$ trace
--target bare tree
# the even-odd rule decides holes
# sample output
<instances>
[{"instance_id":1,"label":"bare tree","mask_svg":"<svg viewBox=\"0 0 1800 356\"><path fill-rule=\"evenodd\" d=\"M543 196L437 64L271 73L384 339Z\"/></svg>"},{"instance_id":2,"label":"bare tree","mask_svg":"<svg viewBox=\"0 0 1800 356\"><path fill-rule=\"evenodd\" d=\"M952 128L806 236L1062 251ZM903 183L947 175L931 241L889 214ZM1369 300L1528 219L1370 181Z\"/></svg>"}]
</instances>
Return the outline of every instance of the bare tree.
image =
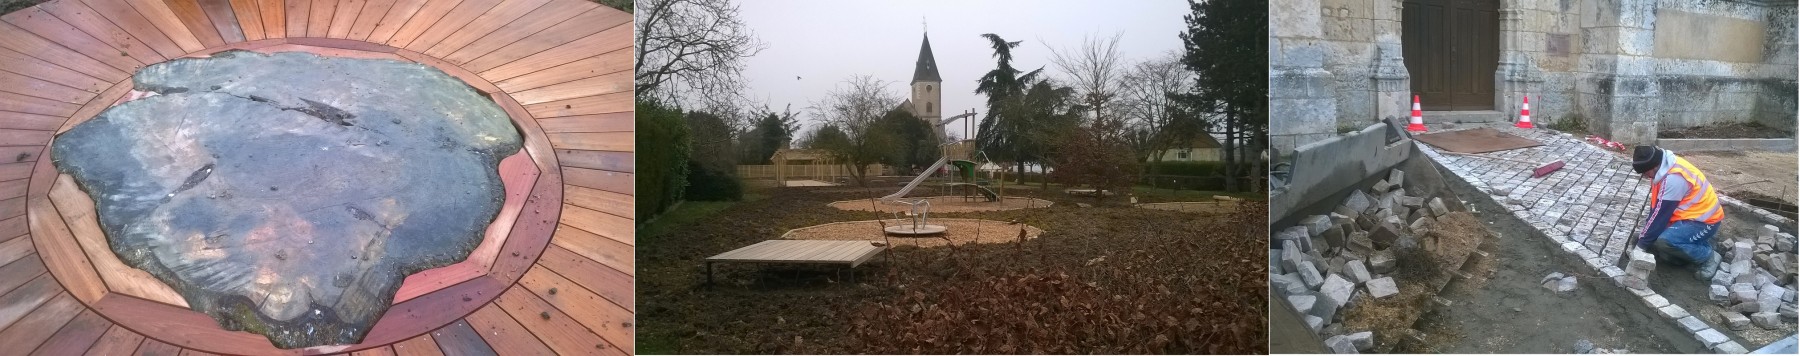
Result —
<instances>
[{"instance_id":1,"label":"bare tree","mask_svg":"<svg viewBox=\"0 0 1800 356\"><path fill-rule=\"evenodd\" d=\"M850 165L849 170L859 185L866 185L864 170L868 165L878 163L891 154L893 149L892 134L881 129L880 119L891 110L896 110L899 100L897 95L886 90L889 83L867 75L857 75L841 83L823 98L812 103L809 109L827 125L841 130L845 137L842 143L820 147L833 152L841 162Z\"/></svg>"},{"instance_id":2,"label":"bare tree","mask_svg":"<svg viewBox=\"0 0 1800 356\"><path fill-rule=\"evenodd\" d=\"M1186 69L1181 62L1181 53L1172 51L1161 56L1136 63L1124 74L1120 101L1118 107L1128 122L1128 126L1137 133L1133 135L1134 146L1140 157L1151 157L1158 164L1162 159L1161 151L1190 146L1198 136L1206 134L1206 120L1178 109L1178 101L1171 95L1183 93L1189 90L1195 73Z\"/></svg>"},{"instance_id":3,"label":"bare tree","mask_svg":"<svg viewBox=\"0 0 1800 356\"><path fill-rule=\"evenodd\" d=\"M1108 38L1101 38L1086 36L1079 47L1058 49L1052 48L1052 64L1069 77L1067 82L1078 91L1080 100L1092 113L1095 120L1107 119L1108 105L1117 97L1124 70L1118 44L1123 33L1116 33Z\"/></svg>"},{"instance_id":4,"label":"bare tree","mask_svg":"<svg viewBox=\"0 0 1800 356\"><path fill-rule=\"evenodd\" d=\"M637 24L635 78L637 94L642 98L653 98L679 104L696 99L716 111L717 107L738 100L744 85L742 75L746 59L766 48L738 16L738 7L727 0L643 0L636 3L640 11L635 13Z\"/></svg>"}]
</instances>

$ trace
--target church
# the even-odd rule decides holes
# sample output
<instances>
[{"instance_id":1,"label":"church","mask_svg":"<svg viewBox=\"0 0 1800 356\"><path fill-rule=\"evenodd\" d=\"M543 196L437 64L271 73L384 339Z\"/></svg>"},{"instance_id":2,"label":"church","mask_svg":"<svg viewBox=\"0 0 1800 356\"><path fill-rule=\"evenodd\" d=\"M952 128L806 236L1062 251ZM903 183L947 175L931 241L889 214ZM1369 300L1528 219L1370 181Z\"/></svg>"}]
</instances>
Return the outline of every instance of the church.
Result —
<instances>
[{"instance_id":1,"label":"church","mask_svg":"<svg viewBox=\"0 0 1800 356\"><path fill-rule=\"evenodd\" d=\"M941 108L942 88L942 80L939 74L931 48L927 33L923 38L913 76L910 83L910 98L900 104L897 110L904 110L925 121L932 126L937 137L941 140L946 137L945 129L941 126L942 120Z\"/></svg>"}]
</instances>

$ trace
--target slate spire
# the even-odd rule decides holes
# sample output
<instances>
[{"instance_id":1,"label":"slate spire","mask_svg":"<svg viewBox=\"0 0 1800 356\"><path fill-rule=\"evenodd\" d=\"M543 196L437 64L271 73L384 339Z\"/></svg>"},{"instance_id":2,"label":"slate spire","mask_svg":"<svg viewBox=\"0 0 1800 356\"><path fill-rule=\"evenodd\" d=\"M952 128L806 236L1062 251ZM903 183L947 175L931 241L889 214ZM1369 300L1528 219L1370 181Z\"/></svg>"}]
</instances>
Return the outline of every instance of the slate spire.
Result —
<instances>
[{"instance_id":1,"label":"slate spire","mask_svg":"<svg viewBox=\"0 0 1800 356\"><path fill-rule=\"evenodd\" d=\"M916 83L921 81L940 82L942 81L939 74L931 48L928 34L923 39L912 82Z\"/></svg>"}]
</instances>

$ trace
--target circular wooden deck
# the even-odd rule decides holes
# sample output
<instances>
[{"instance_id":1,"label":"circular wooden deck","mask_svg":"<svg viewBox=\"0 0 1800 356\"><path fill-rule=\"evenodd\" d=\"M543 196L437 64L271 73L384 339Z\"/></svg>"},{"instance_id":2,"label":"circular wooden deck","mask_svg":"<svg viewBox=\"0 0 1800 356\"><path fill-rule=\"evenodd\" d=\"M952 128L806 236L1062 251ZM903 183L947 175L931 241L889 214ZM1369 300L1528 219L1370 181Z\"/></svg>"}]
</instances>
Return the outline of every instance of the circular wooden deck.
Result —
<instances>
[{"instance_id":1,"label":"circular wooden deck","mask_svg":"<svg viewBox=\"0 0 1800 356\"><path fill-rule=\"evenodd\" d=\"M455 354L480 351L531 354L632 354L634 348L633 241L632 22L631 15L582 0L57 0L0 16L0 160L0 223L0 344L13 351L34 350L36 354L211 353L238 354L300 353ZM436 67L491 96L521 127L527 153L501 163L508 184L508 203L481 246L464 262L407 277L390 308L361 344L278 351L262 335L221 330L211 318L188 309L177 294L145 273L122 265L109 251L96 223L91 201L52 167L46 148L56 133L92 117L131 94L130 74L148 64L235 49L263 52L304 51L325 55L406 60Z\"/></svg>"}]
</instances>

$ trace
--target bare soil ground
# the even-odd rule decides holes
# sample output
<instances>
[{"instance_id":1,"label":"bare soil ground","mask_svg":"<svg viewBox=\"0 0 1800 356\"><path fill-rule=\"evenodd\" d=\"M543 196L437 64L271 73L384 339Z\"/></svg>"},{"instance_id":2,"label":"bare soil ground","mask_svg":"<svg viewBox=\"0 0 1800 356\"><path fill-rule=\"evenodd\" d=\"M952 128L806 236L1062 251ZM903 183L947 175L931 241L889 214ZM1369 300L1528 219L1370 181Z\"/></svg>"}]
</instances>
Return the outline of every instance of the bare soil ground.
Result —
<instances>
[{"instance_id":1,"label":"bare soil ground","mask_svg":"<svg viewBox=\"0 0 1800 356\"><path fill-rule=\"evenodd\" d=\"M929 219L928 224L948 227L947 231L941 235L909 237L887 236L883 232L883 222L888 226L894 226L910 223L903 220L888 219L884 221L867 221L841 222L800 228L793 230L782 236L787 239L810 240L861 240L891 243L896 248L904 246L929 247L940 247L953 244L958 245L970 244L1015 243L1020 241L1021 231L1027 241L1042 234L1044 230L1025 224L1015 224L1005 221L970 219Z\"/></svg>"},{"instance_id":2,"label":"bare soil ground","mask_svg":"<svg viewBox=\"0 0 1800 356\"><path fill-rule=\"evenodd\" d=\"M967 198L960 196L935 196L931 197L909 197L904 199L909 201L918 200L924 200L930 203L930 213L967 212L992 211L1037 208L1047 207L1054 204L1047 200L1024 197L1008 196L997 201L989 202L978 196L971 198ZM871 198L866 199L841 201L830 203L831 207L845 210L868 211L878 211L886 213L902 212L910 210L911 206L899 203L883 203Z\"/></svg>"},{"instance_id":3,"label":"bare soil ground","mask_svg":"<svg viewBox=\"0 0 1800 356\"><path fill-rule=\"evenodd\" d=\"M704 286L703 257L779 236L790 229L839 221L867 220L876 213L847 211L826 206L828 202L866 198L861 192L823 193L827 188L779 188L769 198L737 204L708 219L638 243L639 351L646 354L901 353L1266 353L1266 207L1256 202L1231 215L1205 215L1120 207L1079 208L1066 197L1038 196L1058 203L1051 208L971 213L946 213L944 217L1020 222L1046 230L1026 243L967 244L944 248L901 248L856 269L858 284L837 280L835 272L780 266L717 265L718 286Z\"/></svg>"},{"instance_id":4,"label":"bare soil ground","mask_svg":"<svg viewBox=\"0 0 1800 356\"><path fill-rule=\"evenodd\" d=\"M1796 187L1800 181L1800 156L1792 152L1733 151L1682 153L1691 163L1699 167L1721 192L1741 200L1748 198L1773 199L1792 205L1800 201L1800 193Z\"/></svg>"},{"instance_id":5,"label":"bare soil ground","mask_svg":"<svg viewBox=\"0 0 1800 356\"><path fill-rule=\"evenodd\" d=\"M1661 138L1791 138L1795 137L1791 129L1785 130L1773 128L1756 123L1730 123L1724 124L1678 129L1661 130L1657 136Z\"/></svg>"},{"instance_id":6,"label":"bare soil ground","mask_svg":"<svg viewBox=\"0 0 1800 356\"><path fill-rule=\"evenodd\" d=\"M1420 323L1420 330L1426 334L1426 341L1419 350L1400 350L1423 353L1571 353L1577 340L1589 340L1601 348L1627 350L1634 353L1690 353L1707 352L1704 347L1672 322L1664 320L1627 291L1601 276L1586 275L1586 265L1551 243L1527 224L1512 216L1484 195L1463 182L1451 182L1452 190L1460 196L1473 198L1467 202L1493 238L1497 249L1488 263L1480 264L1469 281L1445 290L1441 296L1452 301L1454 305L1427 313ZM1578 275L1579 289L1571 295L1560 295L1539 285L1540 279L1553 272Z\"/></svg>"}]
</instances>

